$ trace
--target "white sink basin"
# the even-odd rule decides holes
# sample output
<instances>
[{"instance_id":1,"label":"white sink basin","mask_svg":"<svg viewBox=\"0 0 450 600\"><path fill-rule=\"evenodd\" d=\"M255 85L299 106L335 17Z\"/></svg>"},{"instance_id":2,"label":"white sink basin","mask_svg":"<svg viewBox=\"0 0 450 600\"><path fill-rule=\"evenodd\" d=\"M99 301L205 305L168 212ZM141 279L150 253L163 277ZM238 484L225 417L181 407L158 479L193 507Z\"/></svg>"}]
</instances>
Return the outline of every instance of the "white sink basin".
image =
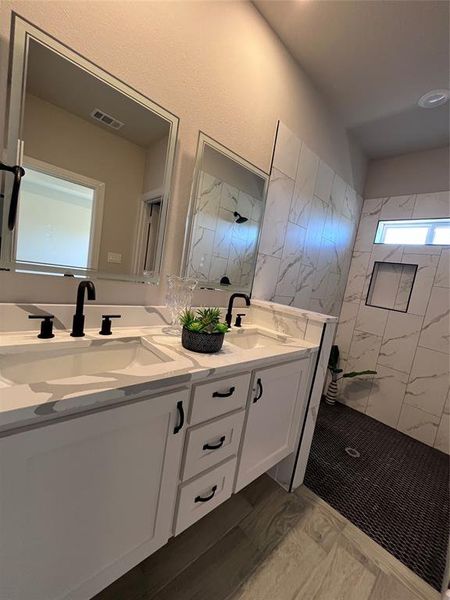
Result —
<instances>
[{"instance_id":1,"label":"white sink basin","mask_svg":"<svg viewBox=\"0 0 450 600\"><path fill-rule=\"evenodd\" d=\"M227 334L226 339L229 343L243 349L248 349L248 350L273 346L278 346L286 343L287 337L280 334L269 334L271 333L252 330L245 330L243 329L238 332L233 331Z\"/></svg>"},{"instance_id":2,"label":"white sink basin","mask_svg":"<svg viewBox=\"0 0 450 600\"><path fill-rule=\"evenodd\" d=\"M172 360L151 346L144 338L134 337L115 340L102 340L71 342L31 346L21 350L16 347L14 351L3 354L0 358L0 376L14 384L28 384L64 378L100 374L112 371L116 371L135 366L140 367L153 365Z\"/></svg>"}]
</instances>

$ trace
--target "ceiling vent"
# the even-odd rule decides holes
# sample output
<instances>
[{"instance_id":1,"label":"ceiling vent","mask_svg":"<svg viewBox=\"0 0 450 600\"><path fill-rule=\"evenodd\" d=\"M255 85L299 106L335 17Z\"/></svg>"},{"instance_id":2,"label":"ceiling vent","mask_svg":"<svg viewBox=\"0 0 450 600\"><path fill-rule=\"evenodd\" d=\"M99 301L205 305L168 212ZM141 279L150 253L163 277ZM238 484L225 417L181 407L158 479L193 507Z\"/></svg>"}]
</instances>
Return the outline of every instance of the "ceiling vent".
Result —
<instances>
[{"instance_id":1,"label":"ceiling vent","mask_svg":"<svg viewBox=\"0 0 450 600\"><path fill-rule=\"evenodd\" d=\"M123 127L124 123L116 119L110 115L101 110L97 108L91 112L90 116L94 119L111 128L117 130Z\"/></svg>"}]
</instances>

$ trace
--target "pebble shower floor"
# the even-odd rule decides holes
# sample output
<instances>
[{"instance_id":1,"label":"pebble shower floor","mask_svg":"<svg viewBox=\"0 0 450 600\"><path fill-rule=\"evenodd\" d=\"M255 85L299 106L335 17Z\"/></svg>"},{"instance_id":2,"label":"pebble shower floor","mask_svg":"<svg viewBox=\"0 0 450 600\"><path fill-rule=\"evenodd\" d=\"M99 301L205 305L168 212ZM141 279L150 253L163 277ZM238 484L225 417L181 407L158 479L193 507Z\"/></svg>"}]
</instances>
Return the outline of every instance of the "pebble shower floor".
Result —
<instances>
[{"instance_id":1,"label":"pebble shower floor","mask_svg":"<svg viewBox=\"0 0 450 600\"><path fill-rule=\"evenodd\" d=\"M440 592L444 575L449 529L449 456L411 438L359 412L340 404L329 406L322 402L320 409L304 484L429 584ZM344 449L349 447L356 449L361 454L358 458L350 456Z\"/></svg>"}]
</instances>

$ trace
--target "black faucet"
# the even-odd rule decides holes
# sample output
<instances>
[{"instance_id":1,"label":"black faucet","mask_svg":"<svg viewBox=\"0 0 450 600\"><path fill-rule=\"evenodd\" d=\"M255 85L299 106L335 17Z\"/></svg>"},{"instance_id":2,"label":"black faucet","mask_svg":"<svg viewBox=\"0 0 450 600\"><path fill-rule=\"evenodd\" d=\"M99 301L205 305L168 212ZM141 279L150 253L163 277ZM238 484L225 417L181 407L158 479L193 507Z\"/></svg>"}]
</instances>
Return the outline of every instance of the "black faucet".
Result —
<instances>
[{"instance_id":1,"label":"black faucet","mask_svg":"<svg viewBox=\"0 0 450 600\"><path fill-rule=\"evenodd\" d=\"M230 298L229 300L227 313L225 319L229 327L231 327L232 316L233 304L235 298L241 298L245 299L246 305L250 307L250 297L247 295L243 293L233 293Z\"/></svg>"},{"instance_id":2,"label":"black faucet","mask_svg":"<svg viewBox=\"0 0 450 600\"><path fill-rule=\"evenodd\" d=\"M77 292L76 311L73 320L73 325L71 335L73 337L84 337L84 329L85 315L83 314L85 294L85 290L87 289L87 300L95 300L95 287L93 282L89 280L84 280L79 284Z\"/></svg>"}]
</instances>

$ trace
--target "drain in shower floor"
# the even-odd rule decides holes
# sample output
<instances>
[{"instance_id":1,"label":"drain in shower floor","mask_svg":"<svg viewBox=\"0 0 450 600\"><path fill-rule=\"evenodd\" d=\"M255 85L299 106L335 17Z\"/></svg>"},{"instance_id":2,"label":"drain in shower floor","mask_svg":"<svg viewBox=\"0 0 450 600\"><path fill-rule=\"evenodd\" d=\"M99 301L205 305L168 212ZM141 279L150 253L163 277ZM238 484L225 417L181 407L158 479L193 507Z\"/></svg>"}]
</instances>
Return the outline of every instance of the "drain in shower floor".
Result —
<instances>
[{"instance_id":1,"label":"drain in shower floor","mask_svg":"<svg viewBox=\"0 0 450 600\"><path fill-rule=\"evenodd\" d=\"M346 447L345 450L346 453L353 458L359 458L360 456L360 455L359 451L351 447Z\"/></svg>"}]
</instances>

